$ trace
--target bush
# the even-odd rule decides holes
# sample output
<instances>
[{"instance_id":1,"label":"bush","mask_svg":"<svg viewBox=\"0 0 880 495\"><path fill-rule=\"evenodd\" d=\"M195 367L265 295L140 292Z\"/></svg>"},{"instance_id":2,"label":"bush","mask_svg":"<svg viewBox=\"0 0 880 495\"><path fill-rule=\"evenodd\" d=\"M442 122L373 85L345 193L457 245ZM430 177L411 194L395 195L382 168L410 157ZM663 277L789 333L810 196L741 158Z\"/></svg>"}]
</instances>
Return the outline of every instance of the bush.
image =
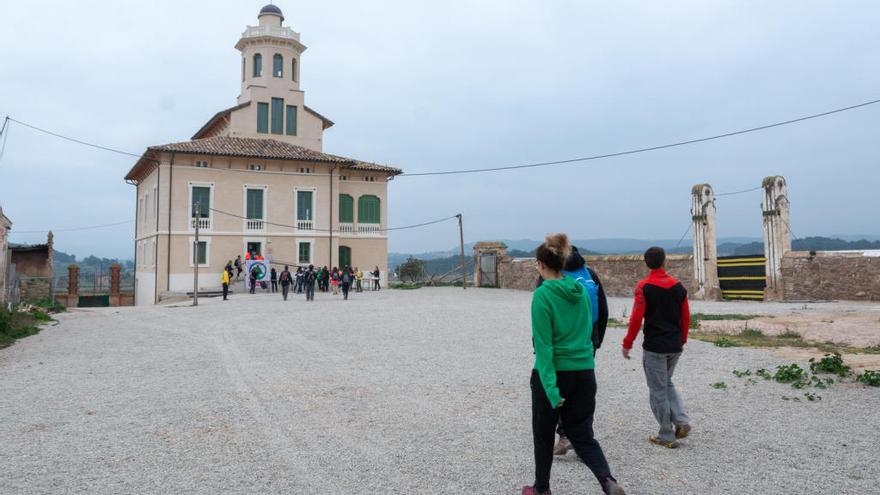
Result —
<instances>
[{"instance_id":1,"label":"bush","mask_svg":"<svg viewBox=\"0 0 880 495\"><path fill-rule=\"evenodd\" d=\"M12 344L15 340L38 333L40 329L33 325L34 319L32 315L24 313L10 313L4 309L0 309L0 348L6 347Z\"/></svg>"},{"instance_id":2,"label":"bush","mask_svg":"<svg viewBox=\"0 0 880 495\"><path fill-rule=\"evenodd\" d=\"M844 364L841 354L835 352L831 354L824 354L826 355L817 362L814 357L809 360L810 364L810 368L813 373L828 373L835 374L841 377L847 377L851 372L851 368Z\"/></svg>"},{"instance_id":3,"label":"bush","mask_svg":"<svg viewBox=\"0 0 880 495\"><path fill-rule=\"evenodd\" d=\"M406 282L395 282L397 283L392 283L388 286L392 289L407 290L419 289L423 286L420 283Z\"/></svg>"},{"instance_id":4,"label":"bush","mask_svg":"<svg viewBox=\"0 0 880 495\"><path fill-rule=\"evenodd\" d=\"M863 374L857 375L859 376L855 379L859 382L866 385L874 387L880 387L880 372L870 370L866 370Z\"/></svg>"},{"instance_id":5,"label":"bush","mask_svg":"<svg viewBox=\"0 0 880 495\"><path fill-rule=\"evenodd\" d=\"M55 313L67 311L64 305L54 301L50 298L44 298L34 303L33 305L44 309L51 313Z\"/></svg>"},{"instance_id":6,"label":"bush","mask_svg":"<svg viewBox=\"0 0 880 495\"><path fill-rule=\"evenodd\" d=\"M724 348L731 347L736 347L740 345L736 342L728 337L723 336L714 341L715 346Z\"/></svg>"}]
</instances>

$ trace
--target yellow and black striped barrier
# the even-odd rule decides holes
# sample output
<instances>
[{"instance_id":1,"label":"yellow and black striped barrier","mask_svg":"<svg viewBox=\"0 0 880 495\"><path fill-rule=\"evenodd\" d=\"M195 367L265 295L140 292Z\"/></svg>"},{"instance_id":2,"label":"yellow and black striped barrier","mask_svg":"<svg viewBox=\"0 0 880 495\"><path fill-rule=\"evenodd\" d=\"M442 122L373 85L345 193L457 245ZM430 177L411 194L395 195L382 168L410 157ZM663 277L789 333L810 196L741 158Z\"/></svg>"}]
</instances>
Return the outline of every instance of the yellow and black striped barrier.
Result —
<instances>
[{"instance_id":1,"label":"yellow and black striped barrier","mask_svg":"<svg viewBox=\"0 0 880 495\"><path fill-rule=\"evenodd\" d=\"M766 283L766 275L765 271L766 257L758 255L751 255L747 256L730 256L718 258L718 277L723 299L729 299L763 300Z\"/></svg>"}]
</instances>

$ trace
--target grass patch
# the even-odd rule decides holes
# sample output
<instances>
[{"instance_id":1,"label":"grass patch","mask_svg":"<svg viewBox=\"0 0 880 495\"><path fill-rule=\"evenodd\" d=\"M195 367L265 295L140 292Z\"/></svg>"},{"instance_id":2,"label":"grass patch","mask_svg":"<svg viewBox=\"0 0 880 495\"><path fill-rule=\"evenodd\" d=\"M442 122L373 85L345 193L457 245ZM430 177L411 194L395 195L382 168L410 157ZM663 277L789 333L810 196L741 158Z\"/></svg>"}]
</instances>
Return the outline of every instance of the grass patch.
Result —
<instances>
[{"instance_id":1,"label":"grass patch","mask_svg":"<svg viewBox=\"0 0 880 495\"><path fill-rule=\"evenodd\" d=\"M691 314L690 327L692 329L698 329L700 321L719 321L724 320L745 321L761 317L761 315L741 314L714 314L695 313Z\"/></svg>"},{"instance_id":2,"label":"grass patch","mask_svg":"<svg viewBox=\"0 0 880 495\"><path fill-rule=\"evenodd\" d=\"M0 348L8 347L18 339L37 334L40 330L37 325L41 322L34 318L32 314L26 313L10 312L0 308Z\"/></svg>"},{"instance_id":3,"label":"grass patch","mask_svg":"<svg viewBox=\"0 0 880 495\"><path fill-rule=\"evenodd\" d=\"M850 367L844 364L844 362L840 353L833 353L829 354L825 354L825 356L817 361L814 357L809 360L812 373L825 373L834 374L843 377L847 377L852 373Z\"/></svg>"},{"instance_id":4,"label":"grass patch","mask_svg":"<svg viewBox=\"0 0 880 495\"><path fill-rule=\"evenodd\" d=\"M624 327L627 325L621 320L619 320L615 318L609 318L607 324L607 326L614 327Z\"/></svg>"},{"instance_id":5,"label":"grass patch","mask_svg":"<svg viewBox=\"0 0 880 495\"><path fill-rule=\"evenodd\" d=\"M408 290L412 290L421 288L423 284L411 282L396 282L389 285L390 289Z\"/></svg>"},{"instance_id":6,"label":"grass patch","mask_svg":"<svg viewBox=\"0 0 880 495\"><path fill-rule=\"evenodd\" d=\"M726 383L722 381L711 384L710 386L715 389L722 390L722 389L726 389L727 387Z\"/></svg>"},{"instance_id":7,"label":"grass patch","mask_svg":"<svg viewBox=\"0 0 880 495\"><path fill-rule=\"evenodd\" d=\"M805 341L798 333L789 331L778 335L767 335L756 329L746 329L738 334L723 334L695 331L689 332L689 337L714 344L719 347L747 347L770 348L782 347L811 348L827 354L880 354L880 346L871 346L862 348L850 346L842 343Z\"/></svg>"},{"instance_id":8,"label":"grass patch","mask_svg":"<svg viewBox=\"0 0 880 495\"><path fill-rule=\"evenodd\" d=\"M873 387L880 387L880 372L870 370L866 370L863 374L857 375L859 376L855 379L859 382L865 385Z\"/></svg>"},{"instance_id":9,"label":"grass patch","mask_svg":"<svg viewBox=\"0 0 880 495\"><path fill-rule=\"evenodd\" d=\"M43 309L50 313L56 313L65 312L67 308L64 305L54 301L50 298L45 298L38 301L33 304L35 306Z\"/></svg>"}]
</instances>

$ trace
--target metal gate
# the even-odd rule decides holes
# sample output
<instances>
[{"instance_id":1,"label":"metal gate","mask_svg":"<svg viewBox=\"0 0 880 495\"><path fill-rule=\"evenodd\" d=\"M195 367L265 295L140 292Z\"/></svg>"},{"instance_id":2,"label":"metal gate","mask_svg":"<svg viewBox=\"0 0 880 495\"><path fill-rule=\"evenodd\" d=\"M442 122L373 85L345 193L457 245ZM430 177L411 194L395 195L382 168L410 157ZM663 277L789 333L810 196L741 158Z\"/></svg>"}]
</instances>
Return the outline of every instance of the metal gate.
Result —
<instances>
[{"instance_id":1,"label":"metal gate","mask_svg":"<svg viewBox=\"0 0 880 495\"><path fill-rule=\"evenodd\" d=\"M482 253L480 256L480 277L479 286L483 286L498 287L497 260L496 254L492 253Z\"/></svg>"},{"instance_id":2,"label":"metal gate","mask_svg":"<svg viewBox=\"0 0 880 495\"><path fill-rule=\"evenodd\" d=\"M761 254L718 257L718 277L722 298L730 299L763 300L766 283L766 258Z\"/></svg>"}]
</instances>

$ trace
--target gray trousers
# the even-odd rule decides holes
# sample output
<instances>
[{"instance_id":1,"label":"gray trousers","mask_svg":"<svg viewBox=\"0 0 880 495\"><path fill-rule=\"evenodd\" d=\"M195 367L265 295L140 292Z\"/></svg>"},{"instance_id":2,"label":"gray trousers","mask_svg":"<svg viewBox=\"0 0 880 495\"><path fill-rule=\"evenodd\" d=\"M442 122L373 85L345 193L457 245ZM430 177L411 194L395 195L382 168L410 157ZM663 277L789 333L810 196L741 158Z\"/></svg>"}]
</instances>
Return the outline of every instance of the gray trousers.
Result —
<instances>
[{"instance_id":1,"label":"gray trousers","mask_svg":"<svg viewBox=\"0 0 880 495\"><path fill-rule=\"evenodd\" d=\"M683 402L672 381L673 374L681 353L656 353L648 351L643 351L643 365L649 390L650 406L655 417L660 426L658 437L662 440L671 441L675 440L674 427L687 424L691 421L685 412Z\"/></svg>"}]
</instances>

